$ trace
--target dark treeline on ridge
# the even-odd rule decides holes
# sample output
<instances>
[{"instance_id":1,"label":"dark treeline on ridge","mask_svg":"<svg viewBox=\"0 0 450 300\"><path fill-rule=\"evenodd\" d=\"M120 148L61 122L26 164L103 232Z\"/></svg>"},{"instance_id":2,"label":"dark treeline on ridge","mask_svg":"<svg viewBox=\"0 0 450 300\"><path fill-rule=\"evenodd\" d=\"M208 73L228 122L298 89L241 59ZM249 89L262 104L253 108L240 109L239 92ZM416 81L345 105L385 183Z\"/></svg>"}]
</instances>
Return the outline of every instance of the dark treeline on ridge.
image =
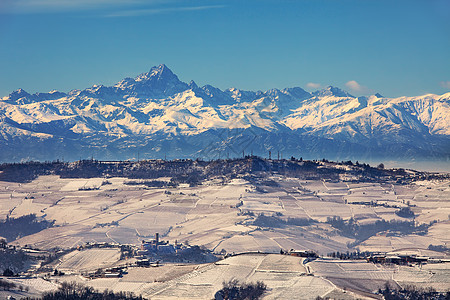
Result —
<instances>
[{"instance_id":1,"label":"dark treeline on ridge","mask_svg":"<svg viewBox=\"0 0 450 300\"><path fill-rule=\"evenodd\" d=\"M344 236L350 237L356 239L355 245L375 235L380 232L386 231L399 232L402 234L408 234L415 233L421 235L425 235L427 232L430 225L424 224L416 225L414 221L405 221L393 220L389 221L383 220L377 220L376 222L362 225L358 224L355 219L351 218L349 220L345 220L337 216L332 217L328 217L326 222L335 228L341 231Z\"/></svg>"},{"instance_id":2,"label":"dark treeline on ridge","mask_svg":"<svg viewBox=\"0 0 450 300\"><path fill-rule=\"evenodd\" d=\"M267 216L263 214L261 214L253 221L253 225L257 226L264 227L278 228L290 225L299 226L307 226L315 223L317 222L312 219L304 218L291 218L283 219L277 216Z\"/></svg>"},{"instance_id":3,"label":"dark treeline on ridge","mask_svg":"<svg viewBox=\"0 0 450 300\"><path fill-rule=\"evenodd\" d=\"M64 178L122 177L133 179L155 179L161 177L172 177L177 183L187 183L195 185L208 178L219 176L225 176L231 178L264 172L306 179L320 179L339 180L340 173L355 176L364 180L392 179L407 175L404 169L386 169L382 166L372 167L367 164L354 163L350 161L344 162L330 162L324 159L319 161L312 161L293 158L288 160L284 159L271 160L253 156L247 156L243 158L213 160L209 161L185 159L173 160L120 161L114 162L91 160L82 160L74 162L63 162L59 161L49 162L4 163L0 165L0 181L28 182L41 175L58 175ZM414 176L424 179L433 176L443 176L420 172L413 172Z\"/></svg>"},{"instance_id":4,"label":"dark treeline on ridge","mask_svg":"<svg viewBox=\"0 0 450 300\"><path fill-rule=\"evenodd\" d=\"M6 220L0 221L0 235L5 238L9 242L24 236L36 233L49 227L53 226L53 223L43 219L37 218L35 214L30 214L15 218L11 218L7 216Z\"/></svg>"}]
</instances>

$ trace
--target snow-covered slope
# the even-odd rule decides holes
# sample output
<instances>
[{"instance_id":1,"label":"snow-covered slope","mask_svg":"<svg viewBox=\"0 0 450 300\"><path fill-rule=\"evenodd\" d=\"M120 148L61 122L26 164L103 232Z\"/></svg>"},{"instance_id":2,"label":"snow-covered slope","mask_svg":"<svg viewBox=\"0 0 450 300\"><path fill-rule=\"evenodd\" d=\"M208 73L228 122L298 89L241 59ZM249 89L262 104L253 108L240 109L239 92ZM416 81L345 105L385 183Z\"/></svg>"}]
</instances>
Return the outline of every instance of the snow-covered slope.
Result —
<instances>
[{"instance_id":1,"label":"snow-covered slope","mask_svg":"<svg viewBox=\"0 0 450 300\"><path fill-rule=\"evenodd\" d=\"M413 97L385 98L378 94L368 97L355 97L336 87L329 87L311 94L298 87L281 90L275 89L264 92L245 91L233 88L224 91L209 85L199 87L192 81L188 84L182 82L166 65L160 65L134 78L126 78L111 87L96 85L84 90L74 90L67 94L56 91L31 95L22 89L15 91L0 101L0 146L2 150L1 161L24 159L51 159L63 156L70 158L93 154L102 159L116 159L133 158L139 150L149 158L162 156L177 157L218 156L230 153L235 155L244 151L265 154L267 150L282 150L287 155L324 156L334 159L358 157L394 157L398 158L427 157L448 160L450 156L450 93L442 95L428 95ZM41 146L45 149L44 153L37 151Z\"/></svg>"}]
</instances>

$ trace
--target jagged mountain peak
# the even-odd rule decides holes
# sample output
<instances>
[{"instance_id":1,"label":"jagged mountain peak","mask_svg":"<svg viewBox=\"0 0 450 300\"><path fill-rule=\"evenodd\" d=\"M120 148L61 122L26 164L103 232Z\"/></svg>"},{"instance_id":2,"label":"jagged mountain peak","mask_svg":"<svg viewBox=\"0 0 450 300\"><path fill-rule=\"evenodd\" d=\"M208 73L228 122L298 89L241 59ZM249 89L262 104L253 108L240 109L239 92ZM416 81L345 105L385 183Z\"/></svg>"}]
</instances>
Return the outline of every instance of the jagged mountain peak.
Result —
<instances>
[{"instance_id":1,"label":"jagged mountain peak","mask_svg":"<svg viewBox=\"0 0 450 300\"><path fill-rule=\"evenodd\" d=\"M14 101L15 101L21 98L30 96L30 94L23 89L21 88L18 89L14 91L9 95L7 100Z\"/></svg>"},{"instance_id":2,"label":"jagged mountain peak","mask_svg":"<svg viewBox=\"0 0 450 300\"><path fill-rule=\"evenodd\" d=\"M354 96L349 93L348 92L337 87L331 86L331 85L327 87L327 88L313 92L312 94L315 96L324 97L328 96L343 97L350 97L354 98Z\"/></svg>"},{"instance_id":3,"label":"jagged mountain peak","mask_svg":"<svg viewBox=\"0 0 450 300\"><path fill-rule=\"evenodd\" d=\"M18 89L12 92L12 94L16 93L21 94L25 93L26 94L30 94L28 93L23 89L21 88Z\"/></svg>"},{"instance_id":4,"label":"jagged mountain peak","mask_svg":"<svg viewBox=\"0 0 450 300\"><path fill-rule=\"evenodd\" d=\"M298 87L295 87L291 88L286 88L282 90L283 92L301 100L301 99L305 99L311 97L311 94L306 91L302 88Z\"/></svg>"},{"instance_id":5,"label":"jagged mountain peak","mask_svg":"<svg viewBox=\"0 0 450 300\"><path fill-rule=\"evenodd\" d=\"M199 88L197 84L196 84L194 80L191 80L188 85L192 90L195 90Z\"/></svg>"},{"instance_id":6,"label":"jagged mountain peak","mask_svg":"<svg viewBox=\"0 0 450 300\"><path fill-rule=\"evenodd\" d=\"M256 99L257 97L261 95L261 91L256 92L243 90L233 87L224 91L225 94L232 98L237 102L246 101L252 101Z\"/></svg>"},{"instance_id":7,"label":"jagged mountain peak","mask_svg":"<svg viewBox=\"0 0 450 300\"><path fill-rule=\"evenodd\" d=\"M184 91L190 89L189 85L179 80L179 79L166 65L162 64L161 65L152 67L149 72L146 72L141 74L135 78L126 78L117 83L114 87L123 91L128 95L156 98L160 98L170 96Z\"/></svg>"},{"instance_id":8,"label":"jagged mountain peak","mask_svg":"<svg viewBox=\"0 0 450 300\"><path fill-rule=\"evenodd\" d=\"M31 94L20 88L20 89L17 90L13 92L8 96L3 98L2 100L10 103L21 104L27 104L35 102L43 101L48 100L53 100L67 96L66 95L66 94L62 92L55 90L45 93L39 93Z\"/></svg>"},{"instance_id":9,"label":"jagged mountain peak","mask_svg":"<svg viewBox=\"0 0 450 300\"><path fill-rule=\"evenodd\" d=\"M152 67L149 72L143 73L136 77L134 81L151 81L155 80L160 81L170 81L174 80L179 81L178 77L164 64L160 64L162 65Z\"/></svg>"},{"instance_id":10,"label":"jagged mountain peak","mask_svg":"<svg viewBox=\"0 0 450 300\"><path fill-rule=\"evenodd\" d=\"M165 64L161 64L157 66L154 66L150 69L149 73L154 74L159 76L163 76L167 74L174 74Z\"/></svg>"}]
</instances>

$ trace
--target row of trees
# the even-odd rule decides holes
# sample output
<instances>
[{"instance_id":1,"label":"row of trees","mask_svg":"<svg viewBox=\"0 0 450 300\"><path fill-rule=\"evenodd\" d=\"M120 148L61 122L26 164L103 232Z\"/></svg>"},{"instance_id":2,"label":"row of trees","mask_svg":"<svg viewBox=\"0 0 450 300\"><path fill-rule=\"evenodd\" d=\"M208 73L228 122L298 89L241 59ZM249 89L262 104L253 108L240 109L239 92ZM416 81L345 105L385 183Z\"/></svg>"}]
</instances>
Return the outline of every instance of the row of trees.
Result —
<instances>
[{"instance_id":1,"label":"row of trees","mask_svg":"<svg viewBox=\"0 0 450 300\"><path fill-rule=\"evenodd\" d=\"M26 290L26 291L30 288L20 285L13 283L15 282L10 282L6 280L0 279L0 289L8 291L17 289L21 291Z\"/></svg>"},{"instance_id":2,"label":"row of trees","mask_svg":"<svg viewBox=\"0 0 450 300\"><path fill-rule=\"evenodd\" d=\"M278 216L275 215L271 216L267 216L263 214L259 214L257 218L253 221L253 225L261 227L267 227L278 228L283 227L288 225L301 226L307 226L316 223L316 221L311 219L305 218L292 218L290 217L286 219L283 219Z\"/></svg>"},{"instance_id":3,"label":"row of trees","mask_svg":"<svg viewBox=\"0 0 450 300\"><path fill-rule=\"evenodd\" d=\"M389 300L404 300L408 299L415 300L450 300L450 291L444 292L438 292L432 288L418 288L414 286L407 286L401 289L393 289L387 284L383 289L379 289L378 293L383 295L384 299Z\"/></svg>"},{"instance_id":4,"label":"row of trees","mask_svg":"<svg viewBox=\"0 0 450 300\"><path fill-rule=\"evenodd\" d=\"M84 285L72 282L72 283L63 282L58 290L44 293L41 298L23 298L29 300L143 300L142 296L136 296L130 292L120 292L116 293L107 290L100 292L91 287L84 286Z\"/></svg>"},{"instance_id":5,"label":"row of trees","mask_svg":"<svg viewBox=\"0 0 450 300\"><path fill-rule=\"evenodd\" d=\"M258 299L263 295L267 288L266 284L261 281L257 281L257 283L240 283L237 279L233 279L227 282L223 282L223 287L221 290L217 291L214 297L215 300L242 299L254 299L254 300Z\"/></svg>"},{"instance_id":6,"label":"row of trees","mask_svg":"<svg viewBox=\"0 0 450 300\"><path fill-rule=\"evenodd\" d=\"M383 220L378 220L374 223L359 225L356 220L352 218L348 220L345 220L338 216L332 217L327 217L327 222L336 229L340 230L343 235L356 239L358 243L367 239L370 237L375 235L380 232L387 231L394 231L399 232L402 234L409 234L414 233L422 235L426 234L428 230L429 225L423 224L416 226L414 221L401 221L393 220L389 221Z\"/></svg>"},{"instance_id":7,"label":"row of trees","mask_svg":"<svg viewBox=\"0 0 450 300\"><path fill-rule=\"evenodd\" d=\"M38 219L35 214L28 214L30 215L25 215L18 218L13 218L7 217L5 221L0 221L0 232L3 237L7 239L8 243L20 237L36 233L40 231L48 228L52 226L54 222L51 222L44 219Z\"/></svg>"}]
</instances>

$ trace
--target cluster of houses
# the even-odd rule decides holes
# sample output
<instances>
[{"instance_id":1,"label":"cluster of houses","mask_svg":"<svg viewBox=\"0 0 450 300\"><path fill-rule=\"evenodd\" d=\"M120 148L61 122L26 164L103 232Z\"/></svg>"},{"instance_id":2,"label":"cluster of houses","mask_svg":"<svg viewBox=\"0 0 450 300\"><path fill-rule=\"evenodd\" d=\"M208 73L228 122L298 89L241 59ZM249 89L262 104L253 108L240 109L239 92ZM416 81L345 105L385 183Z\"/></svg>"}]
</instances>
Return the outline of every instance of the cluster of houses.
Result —
<instances>
[{"instance_id":1,"label":"cluster of houses","mask_svg":"<svg viewBox=\"0 0 450 300\"><path fill-rule=\"evenodd\" d=\"M140 249L136 251L136 255L140 256L155 255L161 256L173 254L181 254L190 248L190 247L177 242L176 240L174 244L171 244L167 241L162 241L159 237L159 233L155 233L155 239L148 241L143 240L141 244Z\"/></svg>"},{"instance_id":2,"label":"cluster of houses","mask_svg":"<svg viewBox=\"0 0 450 300\"><path fill-rule=\"evenodd\" d=\"M84 274L85 277L90 279L99 278L113 278L122 277L123 274L127 274L127 267L125 266L122 266L118 267L108 268L104 270L100 268L98 270L94 272L90 272L86 274Z\"/></svg>"},{"instance_id":3,"label":"cluster of houses","mask_svg":"<svg viewBox=\"0 0 450 300\"><path fill-rule=\"evenodd\" d=\"M309 250L296 250L292 249L287 252L283 252L283 250L280 251L280 254L287 254L293 256L311 258L317 258L319 257L317 253L315 251Z\"/></svg>"},{"instance_id":4,"label":"cluster of houses","mask_svg":"<svg viewBox=\"0 0 450 300\"><path fill-rule=\"evenodd\" d=\"M378 255L374 255L367 258L368 263L369 262L383 264L409 265L415 264L419 265L429 263L440 263L444 261L437 259L432 259L428 257L424 256L415 255L415 254L410 255L406 254L392 255L380 254Z\"/></svg>"}]
</instances>

